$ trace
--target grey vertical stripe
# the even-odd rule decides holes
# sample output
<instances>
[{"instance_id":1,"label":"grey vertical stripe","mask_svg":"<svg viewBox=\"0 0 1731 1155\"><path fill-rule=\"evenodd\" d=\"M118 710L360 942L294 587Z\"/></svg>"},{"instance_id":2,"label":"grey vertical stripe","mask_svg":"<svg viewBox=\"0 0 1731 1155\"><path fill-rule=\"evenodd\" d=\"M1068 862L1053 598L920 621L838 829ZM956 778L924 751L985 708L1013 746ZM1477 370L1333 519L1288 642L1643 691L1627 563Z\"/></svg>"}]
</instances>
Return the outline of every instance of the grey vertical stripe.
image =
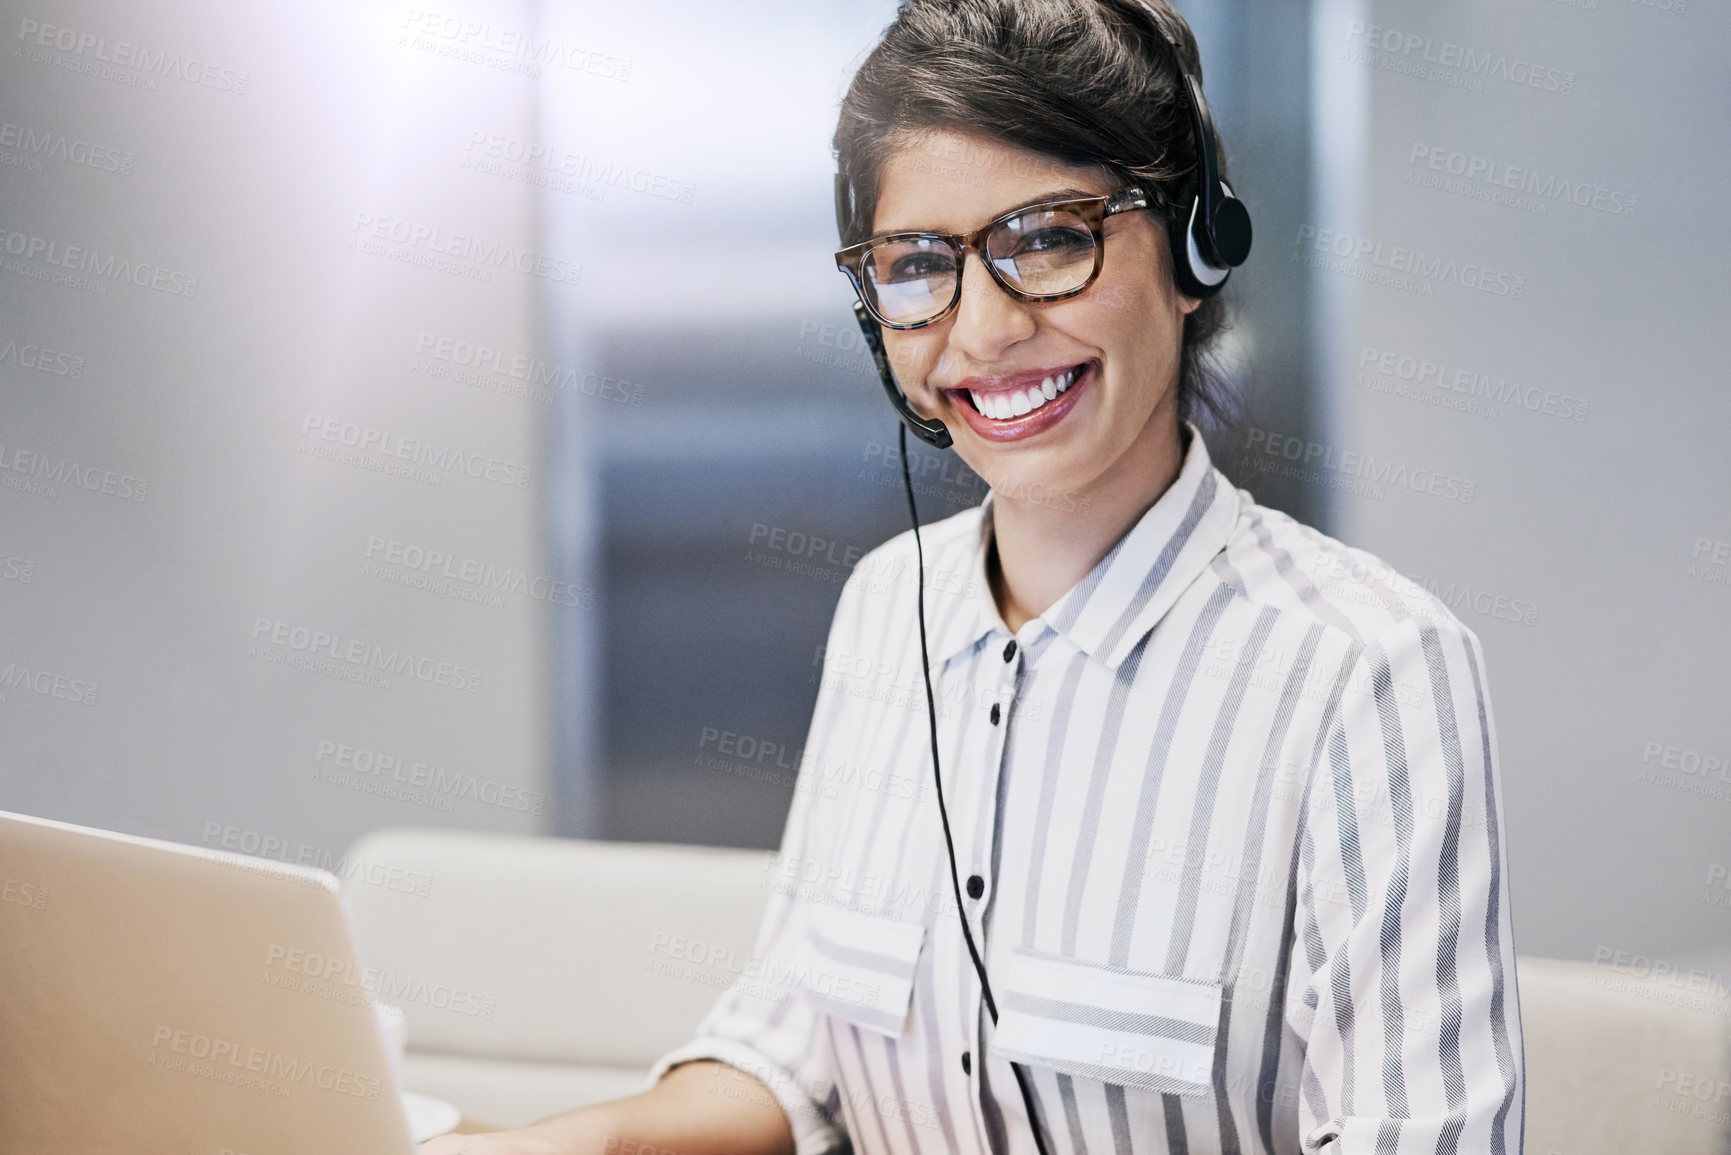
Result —
<instances>
[{"instance_id":1,"label":"grey vertical stripe","mask_svg":"<svg viewBox=\"0 0 1731 1155\"><path fill-rule=\"evenodd\" d=\"M1219 585L1208 600L1186 642L1183 653L1167 689L1141 785L1126 863L1123 870L1118 907L1108 957L1114 965L1126 965L1136 924L1142 884L1146 874L1149 842L1153 825L1154 813L1180 712L1201 661L1202 650L1235 594L1227 587Z\"/></svg>"},{"instance_id":2,"label":"grey vertical stripe","mask_svg":"<svg viewBox=\"0 0 1731 1155\"><path fill-rule=\"evenodd\" d=\"M960 1149L949 1105L948 1083L955 1077L945 1066L940 1037L942 1020L936 1006L935 981L928 980L915 983L922 1021L921 1032L926 1039L925 1074L934 1108L944 1140L943 1151L954 1152ZM923 963L929 976L932 968L931 955L927 954Z\"/></svg>"},{"instance_id":3,"label":"grey vertical stripe","mask_svg":"<svg viewBox=\"0 0 1731 1155\"><path fill-rule=\"evenodd\" d=\"M896 1114L900 1119L909 1152L919 1153L924 1151L924 1147L915 1131L913 1117L916 1109L924 1104L914 1104L909 1098L903 1077L897 1048L891 1039L885 1037L881 1041L895 1094L897 1109ZM933 1086L932 1091L938 1090Z\"/></svg>"},{"instance_id":4,"label":"grey vertical stripe","mask_svg":"<svg viewBox=\"0 0 1731 1155\"><path fill-rule=\"evenodd\" d=\"M1078 931L1082 898L1092 860L1105 789L1112 769L1124 716L1125 705L1135 681L1146 642L1146 637L1131 652L1115 671L1093 769L1091 774L1069 875L1062 926L1061 949L1064 955L1074 955Z\"/></svg>"},{"instance_id":5,"label":"grey vertical stripe","mask_svg":"<svg viewBox=\"0 0 1731 1155\"><path fill-rule=\"evenodd\" d=\"M1114 1155L1133 1155L1134 1149L1124 1088L1115 1084L1105 1084L1104 1094L1114 1147Z\"/></svg>"},{"instance_id":6,"label":"grey vertical stripe","mask_svg":"<svg viewBox=\"0 0 1731 1155\"><path fill-rule=\"evenodd\" d=\"M993 1088L990 1073L991 1066L987 1054L981 1053L974 1056L979 1092L979 1108L986 1135L993 1155L1009 1155L1009 1138L1002 1107ZM983 1002L978 1011L981 1038L989 1038L991 1029L986 1020L987 1014ZM1014 1086L1013 1074L1009 1081ZM1010 1094L1020 1094L1011 1090Z\"/></svg>"},{"instance_id":7,"label":"grey vertical stripe","mask_svg":"<svg viewBox=\"0 0 1731 1155\"><path fill-rule=\"evenodd\" d=\"M1076 650L1070 659L1056 697L1054 715L1049 725L1039 799L1034 816L1034 829L1029 858L1029 871L1020 944L1031 948L1038 915L1040 894L1046 864L1052 812L1061 769L1060 759L1069 733L1070 718L1080 681L1089 659L1084 652Z\"/></svg>"},{"instance_id":8,"label":"grey vertical stripe","mask_svg":"<svg viewBox=\"0 0 1731 1155\"><path fill-rule=\"evenodd\" d=\"M1438 878L1440 934L1435 945L1435 970L1441 1007L1438 1047L1449 1111L1459 1111L1465 1104L1465 1083L1461 1045L1463 1011L1454 945L1461 932L1460 858L1461 816L1464 805L1464 770L1450 684L1435 626L1422 626L1420 637L1438 723L1444 764L1448 774L1444 837L1439 851Z\"/></svg>"},{"instance_id":9,"label":"grey vertical stripe","mask_svg":"<svg viewBox=\"0 0 1731 1155\"><path fill-rule=\"evenodd\" d=\"M1182 1100L1177 1096L1165 1093L1162 1097L1165 1115L1167 1148L1171 1155L1187 1155L1189 1148L1183 1110Z\"/></svg>"},{"instance_id":10,"label":"grey vertical stripe","mask_svg":"<svg viewBox=\"0 0 1731 1155\"><path fill-rule=\"evenodd\" d=\"M842 1096L847 1105L850 1119L862 1125L860 1130L867 1130L875 1135L876 1142L864 1144L868 1149L888 1149L889 1137L886 1131L887 1122L876 1109L876 1093L869 1079L869 1070L859 1029L850 1024L847 1033L852 1045L853 1054L857 1061L859 1074ZM864 1110L859 1106L865 1104Z\"/></svg>"},{"instance_id":11,"label":"grey vertical stripe","mask_svg":"<svg viewBox=\"0 0 1731 1155\"><path fill-rule=\"evenodd\" d=\"M1334 786L1334 811L1340 855L1345 872L1355 923L1364 919L1368 902L1368 890L1358 838L1355 799L1350 756L1344 731L1337 729L1330 734L1328 751Z\"/></svg>"},{"instance_id":12,"label":"grey vertical stripe","mask_svg":"<svg viewBox=\"0 0 1731 1155\"><path fill-rule=\"evenodd\" d=\"M1073 1155L1088 1155L1089 1150L1084 1132L1075 1092L1074 1082L1071 1076L1065 1073L1056 1073L1056 1079Z\"/></svg>"},{"instance_id":13,"label":"grey vertical stripe","mask_svg":"<svg viewBox=\"0 0 1731 1155\"><path fill-rule=\"evenodd\" d=\"M1413 832L1412 802L1407 772L1408 756L1387 654L1379 645L1371 648L1374 700L1381 729L1397 845L1397 858L1388 880L1379 935L1381 980L1380 989L1384 1036L1383 1063L1384 1093L1390 1110L1397 1118L1409 1116L1403 1060L1404 1008L1400 985L1403 948L1401 917L1407 892Z\"/></svg>"},{"instance_id":14,"label":"grey vertical stripe","mask_svg":"<svg viewBox=\"0 0 1731 1155\"><path fill-rule=\"evenodd\" d=\"M1492 773L1494 763L1486 701L1475 648L1470 642L1464 647L1475 695L1484 780L1485 823L1490 867L1484 934L1491 987L1491 1022L1497 1068L1507 1087L1495 1113L1491 1134L1493 1155L1505 1155L1508 1148L1506 1137L1507 1120L1515 1099L1515 1064L1507 1024L1513 1009L1505 1007L1505 982L1501 936L1501 910L1502 864L1496 786ZM1517 1152L1521 1149L1521 1135L1518 1130L1514 1147Z\"/></svg>"},{"instance_id":15,"label":"grey vertical stripe","mask_svg":"<svg viewBox=\"0 0 1731 1155\"><path fill-rule=\"evenodd\" d=\"M1209 849L1214 807L1227 746L1233 735L1243 697L1278 615L1271 607L1264 607L1258 614L1249 637L1241 649L1240 659L1217 714L1200 769L1200 779L1186 840L1186 851L1173 927L1170 932L1165 970L1171 974L1185 974L1200 891L1202 870Z\"/></svg>"},{"instance_id":16,"label":"grey vertical stripe","mask_svg":"<svg viewBox=\"0 0 1731 1155\"><path fill-rule=\"evenodd\" d=\"M1239 865L1239 879L1221 974L1223 983L1234 983L1242 965L1247 924L1260 891L1262 844L1265 836L1273 776L1322 632L1320 624L1308 627L1284 684L1261 758ZM1270 1069L1271 1058L1278 1062L1279 1010L1284 1001L1285 953L1280 953L1269 989L1269 1013L1266 1022L1262 1061L1258 1072L1256 1106L1263 1147L1272 1155L1271 1120L1272 1093L1275 1072ZM1228 1056L1233 999L1224 999L1213 1072L1221 1134L1221 1155L1237 1155L1240 1149L1232 1097L1227 1086ZM1287 916L1282 941L1291 942L1291 912L1296 900L1291 888L1286 889Z\"/></svg>"},{"instance_id":17,"label":"grey vertical stripe","mask_svg":"<svg viewBox=\"0 0 1731 1155\"><path fill-rule=\"evenodd\" d=\"M1276 972L1270 988L1269 1004L1265 1011L1264 1041L1256 1082L1255 1105L1258 1135L1265 1155L1275 1155L1276 1141L1273 1131L1273 1105L1278 1088L1282 1038L1284 1034L1284 1010L1291 955L1284 950L1276 954ZM1297 906L1297 892L1290 885L1286 891L1281 942L1292 942ZM1296 867L1296 846L1293 860Z\"/></svg>"}]
</instances>

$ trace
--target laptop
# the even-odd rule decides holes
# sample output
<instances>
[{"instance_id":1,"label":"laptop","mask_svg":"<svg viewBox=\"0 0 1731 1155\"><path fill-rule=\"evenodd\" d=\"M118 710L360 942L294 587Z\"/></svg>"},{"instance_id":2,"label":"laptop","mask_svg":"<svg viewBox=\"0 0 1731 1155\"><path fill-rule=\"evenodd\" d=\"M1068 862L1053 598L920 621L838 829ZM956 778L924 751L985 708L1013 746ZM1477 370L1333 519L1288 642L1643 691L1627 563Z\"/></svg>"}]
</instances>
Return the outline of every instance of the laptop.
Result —
<instances>
[{"instance_id":1,"label":"laptop","mask_svg":"<svg viewBox=\"0 0 1731 1155\"><path fill-rule=\"evenodd\" d=\"M13 1155L154 1153L189 1155L412 1155L411 1124L361 970L336 878L324 871L0 812L0 1151Z\"/></svg>"}]
</instances>

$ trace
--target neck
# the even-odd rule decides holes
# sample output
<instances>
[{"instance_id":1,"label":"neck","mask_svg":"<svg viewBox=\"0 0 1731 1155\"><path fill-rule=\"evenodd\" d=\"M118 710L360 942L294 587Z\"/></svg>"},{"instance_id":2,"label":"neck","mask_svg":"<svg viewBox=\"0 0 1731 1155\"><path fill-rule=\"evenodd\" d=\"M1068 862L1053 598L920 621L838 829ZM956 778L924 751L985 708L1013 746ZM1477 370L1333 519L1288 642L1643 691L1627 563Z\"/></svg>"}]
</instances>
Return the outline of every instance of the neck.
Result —
<instances>
[{"instance_id":1,"label":"neck","mask_svg":"<svg viewBox=\"0 0 1731 1155\"><path fill-rule=\"evenodd\" d=\"M987 560L987 575L1001 617L1012 632L1043 612L1088 574L1176 480L1182 463L1184 444L1174 410L1164 406L1151 417L1148 429L1116 463L1081 492L1060 495L1062 500L1036 502L993 494L993 538Z\"/></svg>"}]
</instances>

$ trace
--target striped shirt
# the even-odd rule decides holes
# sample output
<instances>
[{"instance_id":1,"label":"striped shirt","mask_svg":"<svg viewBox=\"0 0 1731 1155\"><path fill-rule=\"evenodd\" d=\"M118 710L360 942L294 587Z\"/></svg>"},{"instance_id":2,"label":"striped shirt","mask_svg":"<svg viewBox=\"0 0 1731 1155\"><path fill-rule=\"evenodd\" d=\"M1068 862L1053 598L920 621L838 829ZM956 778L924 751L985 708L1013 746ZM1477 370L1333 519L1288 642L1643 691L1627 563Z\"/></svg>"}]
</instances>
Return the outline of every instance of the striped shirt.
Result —
<instances>
[{"instance_id":1,"label":"striped shirt","mask_svg":"<svg viewBox=\"0 0 1731 1155\"><path fill-rule=\"evenodd\" d=\"M756 1075L787 1111L799 1151L1034 1153L1017 1063L1051 1155L1211 1152L1520 1153L1523 1073L1494 732L1480 643L1436 598L1376 560L1260 505L1215 469L1193 430L1179 476L1098 565L1044 614L1009 632L985 581L993 499L924 529L928 620L943 780L964 896L957 912L932 780L915 611L916 563L911 533L863 558L844 589L822 657L823 678L782 845L765 878L772 892L751 963L700 1024L698 1039L659 1060L651 1081L677 1062L711 1057ZM965 916L982 954L1000 1018L993 1026L959 927Z\"/></svg>"}]
</instances>

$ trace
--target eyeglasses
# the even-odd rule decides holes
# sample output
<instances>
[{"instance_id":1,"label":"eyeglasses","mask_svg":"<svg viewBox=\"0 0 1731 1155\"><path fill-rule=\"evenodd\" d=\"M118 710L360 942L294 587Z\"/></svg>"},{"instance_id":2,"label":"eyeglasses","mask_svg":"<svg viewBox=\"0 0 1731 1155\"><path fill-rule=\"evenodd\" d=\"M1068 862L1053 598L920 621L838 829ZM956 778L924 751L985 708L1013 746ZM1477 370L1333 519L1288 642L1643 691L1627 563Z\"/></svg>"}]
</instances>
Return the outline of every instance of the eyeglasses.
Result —
<instances>
[{"instance_id":1,"label":"eyeglasses","mask_svg":"<svg viewBox=\"0 0 1731 1155\"><path fill-rule=\"evenodd\" d=\"M1097 278L1103 265L1103 221L1116 213L1164 206L1164 199L1134 186L1109 195L1050 202L1011 210L968 235L909 231L873 238L836 252L836 265L847 274L868 311L885 327L900 330L923 328L949 315L960 301L962 268L967 250L974 251L992 277L1012 298L1043 303L1077 296Z\"/></svg>"}]
</instances>

